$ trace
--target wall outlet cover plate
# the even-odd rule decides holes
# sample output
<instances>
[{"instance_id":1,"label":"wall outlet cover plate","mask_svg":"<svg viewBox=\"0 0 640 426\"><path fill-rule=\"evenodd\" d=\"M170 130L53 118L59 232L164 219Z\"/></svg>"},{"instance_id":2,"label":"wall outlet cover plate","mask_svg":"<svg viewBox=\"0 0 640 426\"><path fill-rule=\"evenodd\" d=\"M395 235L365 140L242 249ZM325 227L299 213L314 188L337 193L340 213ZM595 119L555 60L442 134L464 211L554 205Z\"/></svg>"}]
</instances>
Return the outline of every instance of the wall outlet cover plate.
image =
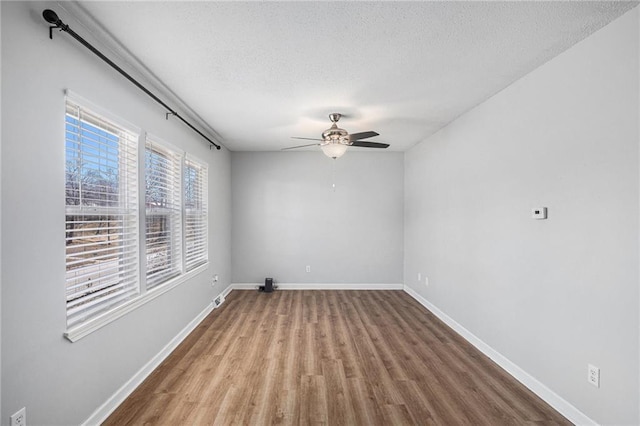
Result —
<instances>
[{"instance_id":1,"label":"wall outlet cover plate","mask_svg":"<svg viewBox=\"0 0 640 426\"><path fill-rule=\"evenodd\" d=\"M10 417L10 426L26 426L26 407L24 407L12 415Z\"/></svg>"},{"instance_id":2,"label":"wall outlet cover plate","mask_svg":"<svg viewBox=\"0 0 640 426\"><path fill-rule=\"evenodd\" d=\"M600 386L600 369L594 365L588 364L588 375L587 379L589 383L599 388Z\"/></svg>"}]
</instances>

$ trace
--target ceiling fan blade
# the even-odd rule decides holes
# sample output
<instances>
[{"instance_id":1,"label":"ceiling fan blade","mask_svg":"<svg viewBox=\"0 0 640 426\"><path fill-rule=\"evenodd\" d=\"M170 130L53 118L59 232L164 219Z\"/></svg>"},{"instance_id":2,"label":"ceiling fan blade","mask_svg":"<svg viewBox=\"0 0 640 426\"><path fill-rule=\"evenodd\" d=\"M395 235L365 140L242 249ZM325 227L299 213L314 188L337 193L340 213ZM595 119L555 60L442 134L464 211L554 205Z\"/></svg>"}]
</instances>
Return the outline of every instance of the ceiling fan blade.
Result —
<instances>
[{"instance_id":1,"label":"ceiling fan blade","mask_svg":"<svg viewBox=\"0 0 640 426\"><path fill-rule=\"evenodd\" d=\"M306 140L323 141L322 139L314 138L297 137L290 137L293 139Z\"/></svg>"},{"instance_id":2,"label":"ceiling fan blade","mask_svg":"<svg viewBox=\"0 0 640 426\"><path fill-rule=\"evenodd\" d=\"M350 145L355 147L376 148L386 148L390 146L389 144L383 143L373 142L359 141L355 141Z\"/></svg>"},{"instance_id":3,"label":"ceiling fan blade","mask_svg":"<svg viewBox=\"0 0 640 426\"><path fill-rule=\"evenodd\" d=\"M309 144L297 146L284 148L280 149L282 150L288 150L293 149L306 147L313 146L318 146L321 144L317 143L312 143L314 144Z\"/></svg>"},{"instance_id":4,"label":"ceiling fan blade","mask_svg":"<svg viewBox=\"0 0 640 426\"><path fill-rule=\"evenodd\" d=\"M349 135L349 139L350 141L354 141L373 137L379 135L377 132L373 131L368 131L364 132L354 133Z\"/></svg>"}]
</instances>

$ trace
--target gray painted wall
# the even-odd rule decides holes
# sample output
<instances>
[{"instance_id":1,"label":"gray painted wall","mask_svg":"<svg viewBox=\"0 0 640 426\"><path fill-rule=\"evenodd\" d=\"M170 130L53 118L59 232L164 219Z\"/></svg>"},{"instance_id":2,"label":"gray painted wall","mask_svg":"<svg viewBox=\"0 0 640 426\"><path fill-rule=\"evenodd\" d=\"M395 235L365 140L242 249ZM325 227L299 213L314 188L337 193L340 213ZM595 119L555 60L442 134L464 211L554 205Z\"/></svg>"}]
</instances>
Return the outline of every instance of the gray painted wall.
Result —
<instances>
[{"instance_id":1,"label":"gray painted wall","mask_svg":"<svg viewBox=\"0 0 640 426\"><path fill-rule=\"evenodd\" d=\"M259 283L269 276L283 283L403 283L403 154L391 152L358 152L351 150L338 160L328 158L319 152L232 152L232 279L234 283ZM312 272L305 272L308 264Z\"/></svg>"},{"instance_id":2,"label":"gray painted wall","mask_svg":"<svg viewBox=\"0 0 640 426\"><path fill-rule=\"evenodd\" d=\"M228 150L210 151L206 142L177 120L165 120L163 109L65 34L54 32L54 41L48 39L48 27L41 17L42 10L53 5L40 2L2 2L2 207L2 320L2 405L1 424L8 424L9 415L26 405L28 424L78 425L110 397L208 305L230 282L230 156ZM210 240L210 269L74 344L62 338L65 330L64 195L64 89L70 89L106 109L209 162ZM88 32L65 13L63 20L83 35ZM213 289L208 280L213 273L220 274L220 283Z\"/></svg>"},{"instance_id":3,"label":"gray painted wall","mask_svg":"<svg viewBox=\"0 0 640 426\"><path fill-rule=\"evenodd\" d=\"M456 120L452 124L405 154L405 283L496 350L593 419L602 424L639 424L638 409L639 310L638 241L639 230L638 93L638 9L630 12ZM588 362L601 368L601 386L599 390L586 382ZM531 220L530 209L539 206L548 206L548 220ZM429 286L416 280L418 272L429 278Z\"/></svg>"}]
</instances>

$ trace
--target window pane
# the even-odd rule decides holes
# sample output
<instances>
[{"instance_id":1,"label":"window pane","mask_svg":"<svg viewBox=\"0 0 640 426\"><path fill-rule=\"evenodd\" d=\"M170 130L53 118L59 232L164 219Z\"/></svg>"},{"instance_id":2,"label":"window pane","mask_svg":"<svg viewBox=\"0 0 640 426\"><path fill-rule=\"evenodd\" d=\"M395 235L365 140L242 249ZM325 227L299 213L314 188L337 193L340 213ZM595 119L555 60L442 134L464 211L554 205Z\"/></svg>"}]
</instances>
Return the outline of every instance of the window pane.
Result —
<instances>
[{"instance_id":1,"label":"window pane","mask_svg":"<svg viewBox=\"0 0 640 426\"><path fill-rule=\"evenodd\" d=\"M186 250L185 257L186 271L190 270L208 261L208 249L207 244L208 226L207 203L207 169L205 165L192 159L185 160L184 182L185 212L185 244Z\"/></svg>"},{"instance_id":2,"label":"window pane","mask_svg":"<svg viewBox=\"0 0 640 426\"><path fill-rule=\"evenodd\" d=\"M66 284L68 327L107 310L137 294L137 288L134 284L137 278L136 253L137 249L136 236L127 231L138 219L124 215L66 215Z\"/></svg>"},{"instance_id":3,"label":"window pane","mask_svg":"<svg viewBox=\"0 0 640 426\"><path fill-rule=\"evenodd\" d=\"M146 212L146 229L145 236L147 267L146 271L147 281L147 290L181 273L182 252L181 234L181 189L180 174L182 158L180 154L154 141L147 140L145 154L145 190Z\"/></svg>"},{"instance_id":4,"label":"window pane","mask_svg":"<svg viewBox=\"0 0 640 426\"><path fill-rule=\"evenodd\" d=\"M128 300L138 294L138 219L136 183L137 169L137 135L108 121L70 101L67 102L65 147L66 155L66 263L67 325L70 327L92 318Z\"/></svg>"}]
</instances>

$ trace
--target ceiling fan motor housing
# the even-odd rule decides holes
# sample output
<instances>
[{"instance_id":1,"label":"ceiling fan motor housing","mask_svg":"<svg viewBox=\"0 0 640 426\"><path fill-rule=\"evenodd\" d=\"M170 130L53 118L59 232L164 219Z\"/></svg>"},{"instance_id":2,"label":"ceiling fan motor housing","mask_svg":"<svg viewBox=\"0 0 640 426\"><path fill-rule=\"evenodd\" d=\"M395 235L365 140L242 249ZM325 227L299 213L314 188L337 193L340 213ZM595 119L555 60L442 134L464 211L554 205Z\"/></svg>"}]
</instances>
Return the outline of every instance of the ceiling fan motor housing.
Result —
<instances>
[{"instance_id":1,"label":"ceiling fan motor housing","mask_svg":"<svg viewBox=\"0 0 640 426\"><path fill-rule=\"evenodd\" d=\"M327 144L338 143L348 145L350 144L349 135L347 131L343 129L337 127L335 122L329 129L325 130L322 134L322 138L324 142L323 144Z\"/></svg>"}]
</instances>

